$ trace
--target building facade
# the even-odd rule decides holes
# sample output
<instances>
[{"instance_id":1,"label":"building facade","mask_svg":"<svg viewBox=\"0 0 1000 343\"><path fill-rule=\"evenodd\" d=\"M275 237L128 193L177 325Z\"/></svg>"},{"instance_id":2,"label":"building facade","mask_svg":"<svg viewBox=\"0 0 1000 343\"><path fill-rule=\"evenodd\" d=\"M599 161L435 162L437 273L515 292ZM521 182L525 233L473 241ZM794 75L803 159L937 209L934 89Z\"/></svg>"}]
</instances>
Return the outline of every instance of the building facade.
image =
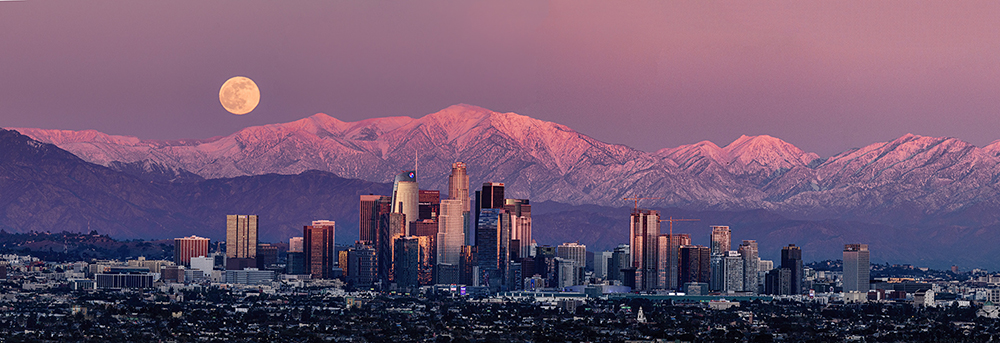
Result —
<instances>
[{"instance_id":1,"label":"building facade","mask_svg":"<svg viewBox=\"0 0 1000 343\"><path fill-rule=\"evenodd\" d=\"M862 292L868 292L870 285L870 255L867 244L846 244L843 253L843 293L855 291Z\"/></svg>"},{"instance_id":2,"label":"building facade","mask_svg":"<svg viewBox=\"0 0 1000 343\"><path fill-rule=\"evenodd\" d=\"M327 220L312 221L312 225L303 227L303 247L305 255L305 264L312 278L321 279L328 279L333 278L333 268L337 259L337 255L335 251L335 222Z\"/></svg>"},{"instance_id":3,"label":"building facade","mask_svg":"<svg viewBox=\"0 0 1000 343\"><path fill-rule=\"evenodd\" d=\"M411 223L419 219L419 190L415 171L404 171L396 176L394 181L391 212L394 213L401 213L405 215L405 230L404 235L411 235Z\"/></svg>"},{"instance_id":4,"label":"building facade","mask_svg":"<svg viewBox=\"0 0 1000 343\"><path fill-rule=\"evenodd\" d=\"M754 240L743 240L742 244L739 247L739 253L743 260L743 273L744 281L743 286L745 292L751 292L755 293L758 291L759 279L759 259L757 242Z\"/></svg>"},{"instance_id":5,"label":"building facade","mask_svg":"<svg viewBox=\"0 0 1000 343\"><path fill-rule=\"evenodd\" d=\"M636 269L634 282L637 290L651 290L658 287L659 273L659 256L658 252L660 225L660 215L657 210L633 209L630 219L630 239L629 246L631 247L630 256L632 260L631 266Z\"/></svg>"},{"instance_id":6,"label":"building facade","mask_svg":"<svg viewBox=\"0 0 1000 343\"><path fill-rule=\"evenodd\" d=\"M227 229L226 254L227 258L256 259L256 250L258 243L258 231L259 223L257 215L227 215Z\"/></svg>"},{"instance_id":7,"label":"building facade","mask_svg":"<svg viewBox=\"0 0 1000 343\"><path fill-rule=\"evenodd\" d=\"M789 286L790 294L802 294L803 290L803 282L804 278L803 271L803 266L801 253L801 249L793 244L790 244L782 249L781 254L781 263L779 268L787 268L789 271Z\"/></svg>"},{"instance_id":8,"label":"building facade","mask_svg":"<svg viewBox=\"0 0 1000 343\"><path fill-rule=\"evenodd\" d=\"M175 238L175 251L174 262L179 265L190 266L191 257L208 256L208 252L210 244L210 239L196 236L188 236L190 237L179 238Z\"/></svg>"}]
</instances>

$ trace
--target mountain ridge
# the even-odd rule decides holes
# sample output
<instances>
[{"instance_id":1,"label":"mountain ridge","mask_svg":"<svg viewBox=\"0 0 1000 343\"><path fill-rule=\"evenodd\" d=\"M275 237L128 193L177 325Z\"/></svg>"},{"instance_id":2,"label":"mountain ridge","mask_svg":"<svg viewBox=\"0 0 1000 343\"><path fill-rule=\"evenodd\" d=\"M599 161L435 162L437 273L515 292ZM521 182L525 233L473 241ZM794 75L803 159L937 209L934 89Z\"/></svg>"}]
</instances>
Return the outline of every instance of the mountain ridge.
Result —
<instances>
[{"instance_id":1,"label":"mountain ridge","mask_svg":"<svg viewBox=\"0 0 1000 343\"><path fill-rule=\"evenodd\" d=\"M890 141L874 143L824 158L769 135L742 136L723 147L707 141L647 153L622 145L605 143L561 125L513 113L501 113L463 103L420 117L387 117L348 122L320 113L293 122L244 128L230 135L201 140L145 141L134 137L106 135L92 130L80 131L16 129L28 136L57 145L90 162L107 166L150 163L165 171L164 176L193 174L207 179L272 173L292 175L308 170L321 170L345 177L386 183L400 170L412 168L419 160L421 188L446 190L451 162L467 162L472 188L482 182L506 182L509 197L574 204L614 205L629 196L661 198L647 201L645 205L708 210L770 210L795 218L839 218L879 223L923 224L965 212L987 213L980 207L1000 203L1000 140L982 148L951 137L930 137L908 134ZM1000 215L980 215L962 219L982 226L1000 223Z\"/></svg>"}]
</instances>

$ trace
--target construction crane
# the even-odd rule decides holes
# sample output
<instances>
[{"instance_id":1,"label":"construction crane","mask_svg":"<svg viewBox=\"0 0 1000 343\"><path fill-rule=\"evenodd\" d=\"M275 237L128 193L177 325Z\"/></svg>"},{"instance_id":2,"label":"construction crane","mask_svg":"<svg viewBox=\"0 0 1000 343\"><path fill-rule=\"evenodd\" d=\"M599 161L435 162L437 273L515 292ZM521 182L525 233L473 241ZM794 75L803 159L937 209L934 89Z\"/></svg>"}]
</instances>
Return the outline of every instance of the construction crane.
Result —
<instances>
[{"instance_id":1,"label":"construction crane","mask_svg":"<svg viewBox=\"0 0 1000 343\"><path fill-rule=\"evenodd\" d=\"M669 236L672 241L673 238L673 224L674 222L685 221L698 221L701 219L674 219L673 217L669 217L669 219L661 219L660 222L669 222Z\"/></svg>"},{"instance_id":2,"label":"construction crane","mask_svg":"<svg viewBox=\"0 0 1000 343\"><path fill-rule=\"evenodd\" d=\"M639 200L650 199L665 199L662 197L627 197L621 199L624 200L634 201L634 211L639 209L638 208L638 202Z\"/></svg>"}]
</instances>

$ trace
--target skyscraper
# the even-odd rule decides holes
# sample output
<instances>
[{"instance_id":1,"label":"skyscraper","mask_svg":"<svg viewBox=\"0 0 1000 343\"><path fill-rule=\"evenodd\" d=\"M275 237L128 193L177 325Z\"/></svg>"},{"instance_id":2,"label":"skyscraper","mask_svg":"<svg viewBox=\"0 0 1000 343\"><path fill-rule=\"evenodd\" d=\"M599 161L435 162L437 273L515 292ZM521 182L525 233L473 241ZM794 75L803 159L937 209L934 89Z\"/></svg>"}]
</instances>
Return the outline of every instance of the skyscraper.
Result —
<instances>
[{"instance_id":1,"label":"skyscraper","mask_svg":"<svg viewBox=\"0 0 1000 343\"><path fill-rule=\"evenodd\" d=\"M654 210L634 209L631 214L630 225L630 240L629 244L631 248L632 267L636 268L635 285L638 290L651 290L657 288L658 278L658 238L660 230L659 212Z\"/></svg>"},{"instance_id":2,"label":"skyscraper","mask_svg":"<svg viewBox=\"0 0 1000 343\"><path fill-rule=\"evenodd\" d=\"M392 197L377 195L360 195L360 202L359 240L371 245L375 244L377 240L377 233L381 216L391 212Z\"/></svg>"},{"instance_id":3,"label":"skyscraper","mask_svg":"<svg viewBox=\"0 0 1000 343\"><path fill-rule=\"evenodd\" d=\"M374 249L365 244L357 243L354 248L348 251L346 271L348 271L347 278L348 283L355 287L362 288L371 287L377 279L376 270L376 257Z\"/></svg>"},{"instance_id":4,"label":"skyscraper","mask_svg":"<svg viewBox=\"0 0 1000 343\"><path fill-rule=\"evenodd\" d=\"M395 239L405 236L405 215L401 213L384 213L379 220L379 227L376 244L376 260L377 266L376 270L378 274L379 280L386 284L393 280L395 274L393 273L394 263Z\"/></svg>"},{"instance_id":5,"label":"skyscraper","mask_svg":"<svg viewBox=\"0 0 1000 343\"><path fill-rule=\"evenodd\" d=\"M716 254L723 255L731 250L731 231L729 226L711 226L712 230L711 237L711 254Z\"/></svg>"},{"instance_id":6,"label":"skyscraper","mask_svg":"<svg viewBox=\"0 0 1000 343\"><path fill-rule=\"evenodd\" d=\"M501 209L505 207L504 188L504 184L496 182L488 182L483 184L482 188L480 205L481 209L486 209L490 208L495 209Z\"/></svg>"},{"instance_id":7,"label":"skyscraper","mask_svg":"<svg viewBox=\"0 0 1000 343\"><path fill-rule=\"evenodd\" d=\"M305 255L305 263L309 272L313 278L320 279L329 279L333 277L333 269L337 256L335 249L335 222L326 220L312 221L312 225L304 227L303 234L303 247Z\"/></svg>"},{"instance_id":8,"label":"skyscraper","mask_svg":"<svg viewBox=\"0 0 1000 343\"><path fill-rule=\"evenodd\" d=\"M440 191L436 190L418 190L418 215L420 217L414 220L436 220L436 218L440 213Z\"/></svg>"},{"instance_id":9,"label":"skyscraper","mask_svg":"<svg viewBox=\"0 0 1000 343\"><path fill-rule=\"evenodd\" d=\"M582 245L574 242L569 243L564 243L557 246L557 257L575 261L579 267L586 267L586 245Z\"/></svg>"},{"instance_id":10,"label":"skyscraper","mask_svg":"<svg viewBox=\"0 0 1000 343\"><path fill-rule=\"evenodd\" d=\"M511 216L511 229L512 243L515 239L518 244L511 247L512 255L516 254L518 258L525 258L529 257L532 238L531 213L531 206L528 199L505 199L505 208Z\"/></svg>"},{"instance_id":11,"label":"skyscraper","mask_svg":"<svg viewBox=\"0 0 1000 343\"><path fill-rule=\"evenodd\" d=\"M689 234L674 234L671 238L670 236L667 254L668 261L667 282L667 287L670 289L680 289L683 285L679 278L680 273L679 262L680 247L693 244Z\"/></svg>"},{"instance_id":12,"label":"skyscraper","mask_svg":"<svg viewBox=\"0 0 1000 343\"><path fill-rule=\"evenodd\" d=\"M758 271L759 267L758 263L759 259L757 242L754 240L744 240L742 244L739 247L739 252L743 260L743 270L744 284L743 282L744 291L756 293L758 291L759 279Z\"/></svg>"},{"instance_id":13,"label":"skyscraper","mask_svg":"<svg viewBox=\"0 0 1000 343\"><path fill-rule=\"evenodd\" d=\"M441 264L458 266L461 256L461 249L465 241L463 220L464 216L462 208L463 204L461 200L453 199L441 200L441 213L438 217L437 263Z\"/></svg>"},{"instance_id":14,"label":"skyscraper","mask_svg":"<svg viewBox=\"0 0 1000 343\"><path fill-rule=\"evenodd\" d=\"M743 274L743 260L737 251L727 251L723 258L722 268L723 282L719 291L726 293L742 292L744 288L743 283L744 279Z\"/></svg>"},{"instance_id":15,"label":"skyscraper","mask_svg":"<svg viewBox=\"0 0 1000 343\"><path fill-rule=\"evenodd\" d=\"M608 269L610 262L612 258L613 252L607 251L602 251L594 254L594 277L603 280L608 280Z\"/></svg>"},{"instance_id":16,"label":"skyscraper","mask_svg":"<svg viewBox=\"0 0 1000 343\"><path fill-rule=\"evenodd\" d=\"M731 232L728 226L711 226L712 230L710 247L711 249L711 275L710 289L720 291L722 290L725 283L725 276L723 272L724 268L724 262L725 256L731 247Z\"/></svg>"},{"instance_id":17,"label":"skyscraper","mask_svg":"<svg viewBox=\"0 0 1000 343\"><path fill-rule=\"evenodd\" d=\"M860 292L867 292L870 287L870 256L867 244L846 244L843 253L843 292L859 291Z\"/></svg>"},{"instance_id":18,"label":"skyscraper","mask_svg":"<svg viewBox=\"0 0 1000 343\"><path fill-rule=\"evenodd\" d=\"M449 177L449 189L448 198L452 200L457 200L461 201L461 212L470 212L469 177L467 173L466 164L462 162L455 162L452 166L452 171Z\"/></svg>"},{"instance_id":19,"label":"skyscraper","mask_svg":"<svg viewBox=\"0 0 1000 343\"><path fill-rule=\"evenodd\" d=\"M175 253L174 262L179 265L190 267L190 261L192 257L208 256L208 250L210 243L210 239L196 236L188 236L190 237L179 238L175 238Z\"/></svg>"},{"instance_id":20,"label":"skyscraper","mask_svg":"<svg viewBox=\"0 0 1000 343\"><path fill-rule=\"evenodd\" d=\"M394 213L401 213L405 215L405 231L404 235L410 235L412 227L411 223L419 219L419 191L415 171L405 171L395 176L392 198L392 206L391 211Z\"/></svg>"},{"instance_id":21,"label":"skyscraper","mask_svg":"<svg viewBox=\"0 0 1000 343\"><path fill-rule=\"evenodd\" d=\"M611 260L609 263L607 280L612 280L623 281L621 270L631 268L631 261L630 254L631 250L629 245L621 244L613 250Z\"/></svg>"},{"instance_id":22,"label":"skyscraper","mask_svg":"<svg viewBox=\"0 0 1000 343\"><path fill-rule=\"evenodd\" d=\"M288 251L291 252L303 252L304 248L303 237L291 237L289 240L289 247Z\"/></svg>"},{"instance_id":23,"label":"skyscraper","mask_svg":"<svg viewBox=\"0 0 1000 343\"><path fill-rule=\"evenodd\" d=\"M710 248L698 245L684 245L679 248L679 265L680 269L679 278L679 285L683 285L690 282L706 283L710 277L709 266Z\"/></svg>"},{"instance_id":24,"label":"skyscraper","mask_svg":"<svg viewBox=\"0 0 1000 343\"><path fill-rule=\"evenodd\" d=\"M499 290L506 281L507 267L509 260L510 222L508 213L503 208L482 208L480 213L476 236L477 243L479 272L481 285L488 286L491 291Z\"/></svg>"},{"instance_id":25,"label":"skyscraper","mask_svg":"<svg viewBox=\"0 0 1000 343\"><path fill-rule=\"evenodd\" d=\"M227 258L252 259L256 259L256 254L258 227L258 215L227 215L227 231L226 254Z\"/></svg>"},{"instance_id":26,"label":"skyscraper","mask_svg":"<svg viewBox=\"0 0 1000 343\"><path fill-rule=\"evenodd\" d=\"M394 254L395 258L394 265L394 282L401 288L411 288L419 286L419 271L420 243L418 237L400 237L394 241Z\"/></svg>"},{"instance_id":27,"label":"skyscraper","mask_svg":"<svg viewBox=\"0 0 1000 343\"><path fill-rule=\"evenodd\" d=\"M801 249L793 244L789 244L788 246L783 248L781 252L781 263L780 268L786 268L790 270L789 277L789 289L792 294L801 294L803 290L803 271Z\"/></svg>"}]
</instances>

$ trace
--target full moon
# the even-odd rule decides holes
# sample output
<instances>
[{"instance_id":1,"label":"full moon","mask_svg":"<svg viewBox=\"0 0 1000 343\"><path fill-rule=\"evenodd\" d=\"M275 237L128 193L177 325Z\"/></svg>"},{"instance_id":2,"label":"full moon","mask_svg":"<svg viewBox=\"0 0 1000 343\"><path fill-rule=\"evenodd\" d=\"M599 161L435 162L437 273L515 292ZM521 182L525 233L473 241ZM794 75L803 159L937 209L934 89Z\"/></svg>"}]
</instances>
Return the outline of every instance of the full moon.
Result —
<instances>
[{"instance_id":1,"label":"full moon","mask_svg":"<svg viewBox=\"0 0 1000 343\"><path fill-rule=\"evenodd\" d=\"M259 102L260 98L259 88L251 79L241 76L229 78L222 86L219 93L219 98L222 105L228 112L238 115L246 114L255 109Z\"/></svg>"}]
</instances>

